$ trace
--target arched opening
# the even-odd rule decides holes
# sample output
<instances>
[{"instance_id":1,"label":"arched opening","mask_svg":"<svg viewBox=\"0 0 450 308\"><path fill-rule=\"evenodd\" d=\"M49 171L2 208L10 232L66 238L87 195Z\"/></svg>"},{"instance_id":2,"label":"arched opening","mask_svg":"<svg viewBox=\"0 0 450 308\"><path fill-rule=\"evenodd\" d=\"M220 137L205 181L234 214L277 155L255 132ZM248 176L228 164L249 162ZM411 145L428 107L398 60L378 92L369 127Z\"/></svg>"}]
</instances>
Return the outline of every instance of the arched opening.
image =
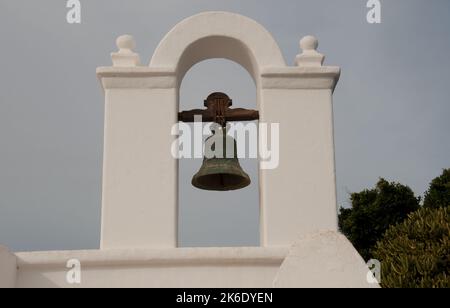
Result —
<instances>
[{"instance_id":1,"label":"arched opening","mask_svg":"<svg viewBox=\"0 0 450 308\"><path fill-rule=\"evenodd\" d=\"M188 18L179 23L165 36L156 49L150 62L150 67L164 71L174 72L176 76L176 89L180 90L177 97L179 110L201 108L207 95L214 91L226 92L235 102L234 106L256 109L261 105L261 74L265 68L276 68L287 67L278 45L270 33L256 21L240 15L228 12L205 12ZM179 191L177 212L179 220L177 224L178 246L258 246L261 240L259 236L261 224L261 235L265 234L265 221L260 221L259 208L259 190L260 182L257 158L250 162L241 161L242 165L252 178L252 185L245 190L229 193L211 193L194 190L191 185L191 178L203 161L199 158L193 165L181 160L179 167L178 174ZM235 63L224 66L206 67L225 60L213 62L203 62L210 59L228 59ZM235 91L252 89L251 100L247 100ZM194 84L191 97L188 92L191 77ZM238 75L247 76L246 81L239 81ZM216 206L211 213L211 205L223 203L222 207ZM248 217L242 210L248 206ZM193 67L200 62L200 66ZM189 70L188 77L184 77ZM238 195L246 193L250 195Z\"/></svg>"},{"instance_id":2,"label":"arched opening","mask_svg":"<svg viewBox=\"0 0 450 308\"><path fill-rule=\"evenodd\" d=\"M199 169L202 163L202 159L180 159L179 164L179 185L178 192L179 196L178 237L178 246L182 247L235 246L259 246L260 238L259 192L258 159L240 159L241 165L251 178L252 182L250 186L241 190L226 192L212 192L200 190L191 185L191 178ZM186 110L203 108L203 101L210 93L219 91L226 93L233 99L234 107L257 109L257 92L255 83L248 71L239 64L228 60L215 59L213 60L206 60L197 64L188 71L181 85L179 99L179 110Z\"/></svg>"},{"instance_id":3,"label":"arched opening","mask_svg":"<svg viewBox=\"0 0 450 308\"><path fill-rule=\"evenodd\" d=\"M212 58L221 59L228 59L238 64L249 73L255 82L258 82L259 68L252 51L241 41L235 38L224 36L208 36L199 39L191 43L184 51L177 65L177 69L179 80L183 80L186 73L196 64Z\"/></svg>"}]
</instances>

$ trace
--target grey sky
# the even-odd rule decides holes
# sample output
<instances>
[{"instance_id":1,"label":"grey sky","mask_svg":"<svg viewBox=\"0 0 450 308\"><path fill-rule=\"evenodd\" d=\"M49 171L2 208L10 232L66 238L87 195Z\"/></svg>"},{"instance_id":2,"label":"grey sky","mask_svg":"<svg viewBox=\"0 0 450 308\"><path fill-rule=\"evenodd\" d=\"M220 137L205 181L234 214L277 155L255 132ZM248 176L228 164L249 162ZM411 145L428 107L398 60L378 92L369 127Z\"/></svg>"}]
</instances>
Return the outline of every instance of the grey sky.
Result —
<instances>
[{"instance_id":1,"label":"grey sky","mask_svg":"<svg viewBox=\"0 0 450 308\"><path fill-rule=\"evenodd\" d=\"M338 197L340 205L348 205L348 193L373 186L380 176L409 185L418 195L422 195L431 179L440 174L443 168L450 167L450 76L450 0L412 0L382 1L383 24L371 25L366 22L366 0L220 0L172 0L156 1L82 0L82 25L68 25L65 20L66 10L64 0L0 0L0 243L14 250L40 250L98 248L100 231L101 171L103 137L103 95L95 75L95 67L111 65L109 54L115 50L115 37L127 33L135 35L142 61L147 63L160 40L179 21L200 11L221 10L236 12L257 20L272 33L280 46L288 63L292 64L299 50L298 41L303 35L314 34L320 39L320 51L326 55L326 64L342 66L343 72L334 97L335 132ZM190 187L190 179L202 161L181 163L180 244L184 246L258 245L258 199L256 185L234 194L215 194L199 192ZM255 108L255 88L249 75L236 64L222 60L210 60L194 67L183 82L181 96L181 109L199 107L206 95L215 90L225 91L241 106ZM242 163L256 183L256 161L246 161Z\"/></svg>"}]
</instances>

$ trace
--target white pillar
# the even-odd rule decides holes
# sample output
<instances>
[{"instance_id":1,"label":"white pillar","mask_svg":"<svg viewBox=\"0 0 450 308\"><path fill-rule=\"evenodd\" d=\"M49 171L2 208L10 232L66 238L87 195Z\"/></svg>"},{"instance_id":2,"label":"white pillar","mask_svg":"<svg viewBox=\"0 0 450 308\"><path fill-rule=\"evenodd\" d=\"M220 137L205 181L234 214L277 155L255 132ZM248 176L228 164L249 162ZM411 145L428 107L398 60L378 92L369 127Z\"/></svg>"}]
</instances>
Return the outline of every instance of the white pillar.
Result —
<instances>
[{"instance_id":1,"label":"white pillar","mask_svg":"<svg viewBox=\"0 0 450 308\"><path fill-rule=\"evenodd\" d=\"M262 123L280 123L280 163L278 168L273 170L262 170L260 176L261 198L261 242L263 246L289 246L300 236L319 230L337 231L337 214L333 130L332 94L340 73L340 68L321 66L325 57L317 52L317 40L312 37L306 37L301 42L302 54L297 57L297 67L268 68L263 71L260 110Z\"/></svg>"},{"instance_id":2,"label":"white pillar","mask_svg":"<svg viewBox=\"0 0 450 308\"><path fill-rule=\"evenodd\" d=\"M16 256L9 252L6 247L0 246L0 288L14 288L16 283L17 275L17 265Z\"/></svg>"},{"instance_id":3,"label":"white pillar","mask_svg":"<svg viewBox=\"0 0 450 308\"><path fill-rule=\"evenodd\" d=\"M114 66L97 69L97 73L105 92L105 120L104 143L103 187L101 249L120 248L170 248L177 246L177 164L170 151L173 138L170 134L172 126L177 120L177 94L175 73L168 70L137 66L139 62L139 56L131 50L135 45L131 36L123 36L118 39L119 52L112 54Z\"/></svg>"}]
</instances>

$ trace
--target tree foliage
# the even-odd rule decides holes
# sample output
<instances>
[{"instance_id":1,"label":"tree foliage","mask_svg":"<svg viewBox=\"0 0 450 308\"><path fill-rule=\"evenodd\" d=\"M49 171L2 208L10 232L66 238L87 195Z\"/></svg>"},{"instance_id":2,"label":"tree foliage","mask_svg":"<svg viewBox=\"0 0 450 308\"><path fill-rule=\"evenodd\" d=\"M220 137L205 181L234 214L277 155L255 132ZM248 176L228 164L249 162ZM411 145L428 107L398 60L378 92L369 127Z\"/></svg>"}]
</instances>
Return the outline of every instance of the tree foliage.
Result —
<instances>
[{"instance_id":1,"label":"tree foliage","mask_svg":"<svg viewBox=\"0 0 450 308\"><path fill-rule=\"evenodd\" d=\"M394 182L390 183L383 179L380 179L375 188L357 193L351 194L351 199L352 207L348 209L341 208L339 216L339 226L342 233L346 235L365 260L372 258L372 250L375 245L381 238L390 225L396 224L404 220L411 212L416 211L419 207L420 199L415 197L413 191L408 187Z\"/></svg>"},{"instance_id":2,"label":"tree foliage","mask_svg":"<svg viewBox=\"0 0 450 308\"><path fill-rule=\"evenodd\" d=\"M383 287L398 288L439 288L450 288L450 207L444 208L423 208L413 213L403 222L395 226L390 227L380 242L378 242L374 250L374 257L381 262L381 283Z\"/></svg>"},{"instance_id":3,"label":"tree foliage","mask_svg":"<svg viewBox=\"0 0 450 308\"><path fill-rule=\"evenodd\" d=\"M429 208L433 208L446 207L450 206L450 169L445 169L442 174L442 175L436 178L431 182L429 190L425 194L424 203L424 207Z\"/></svg>"}]
</instances>

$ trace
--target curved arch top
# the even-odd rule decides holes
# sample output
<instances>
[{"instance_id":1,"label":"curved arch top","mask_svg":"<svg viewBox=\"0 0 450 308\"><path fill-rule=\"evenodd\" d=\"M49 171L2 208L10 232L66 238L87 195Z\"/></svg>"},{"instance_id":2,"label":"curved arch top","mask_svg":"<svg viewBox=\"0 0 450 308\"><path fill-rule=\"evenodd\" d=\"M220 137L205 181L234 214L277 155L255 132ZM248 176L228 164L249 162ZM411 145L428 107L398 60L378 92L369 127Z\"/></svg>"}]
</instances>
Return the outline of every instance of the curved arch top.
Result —
<instances>
[{"instance_id":1,"label":"curved arch top","mask_svg":"<svg viewBox=\"0 0 450 308\"><path fill-rule=\"evenodd\" d=\"M194 65L201 61L213 58L225 58L239 63L257 80L262 68L269 67L285 67L286 64L281 51L278 45L270 33L261 25L255 21L242 15L226 12L205 12L188 18L180 22L164 37L155 51L150 63L150 67L165 67L172 68L177 72L178 78L182 79L187 71Z\"/></svg>"}]
</instances>

